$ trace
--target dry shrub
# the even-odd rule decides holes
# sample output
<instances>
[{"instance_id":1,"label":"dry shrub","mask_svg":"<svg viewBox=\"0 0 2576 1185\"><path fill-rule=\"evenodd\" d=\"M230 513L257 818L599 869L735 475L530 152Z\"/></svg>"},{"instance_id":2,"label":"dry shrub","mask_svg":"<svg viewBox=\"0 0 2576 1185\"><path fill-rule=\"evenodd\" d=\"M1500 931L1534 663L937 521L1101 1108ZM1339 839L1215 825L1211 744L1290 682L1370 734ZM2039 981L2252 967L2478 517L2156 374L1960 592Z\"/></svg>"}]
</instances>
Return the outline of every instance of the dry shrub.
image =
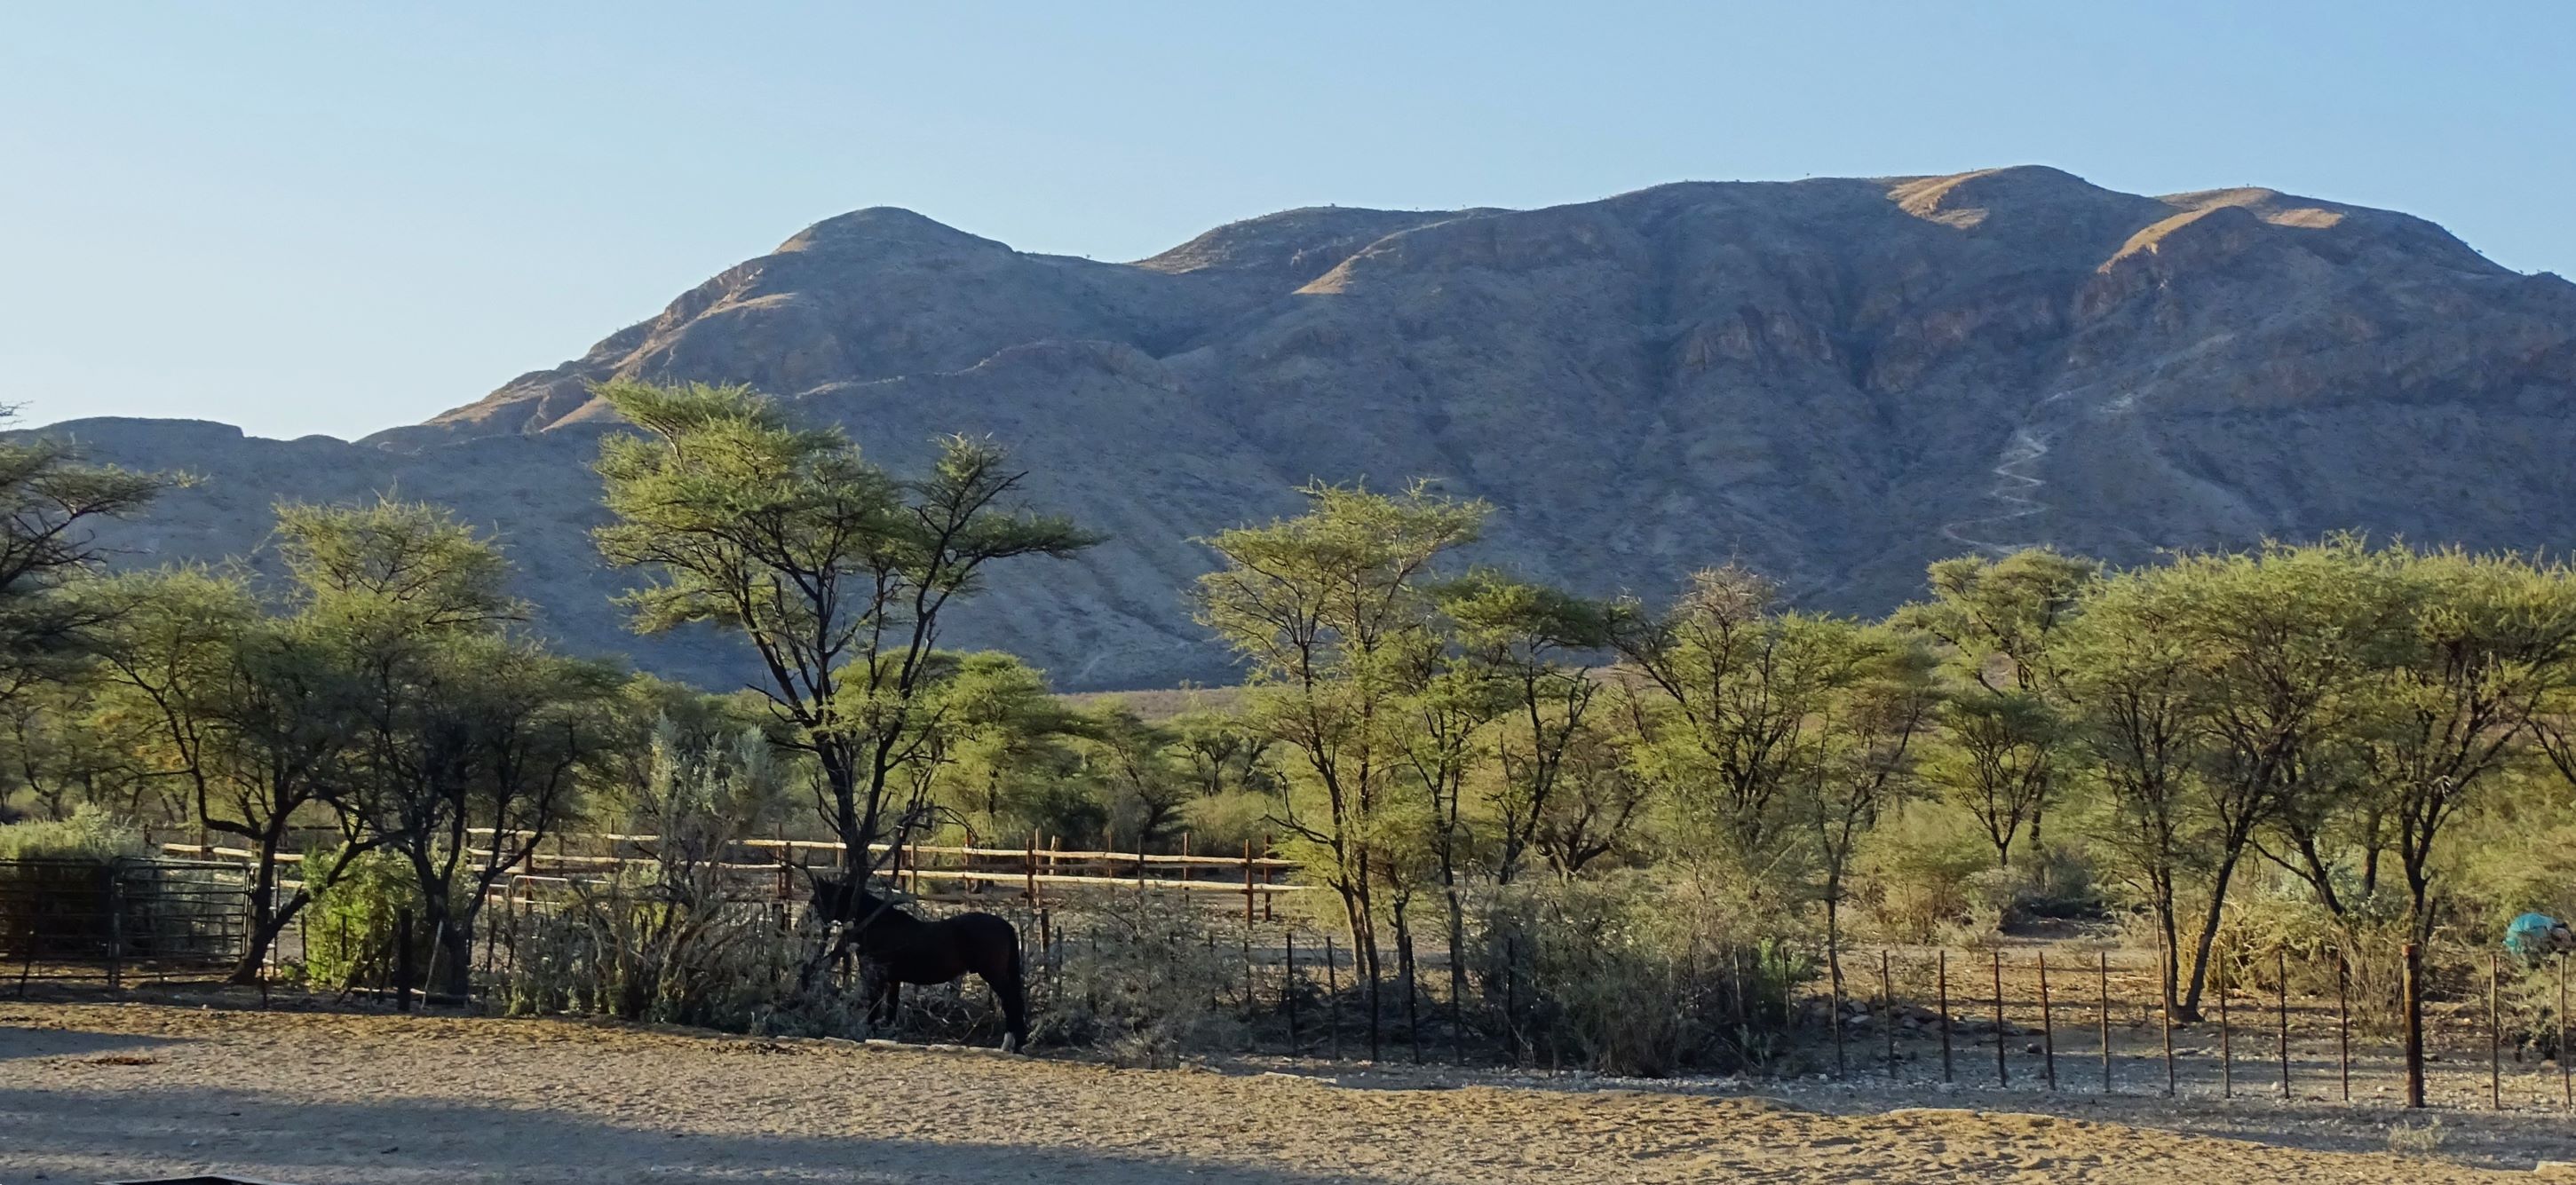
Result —
<instances>
[{"instance_id":1,"label":"dry shrub","mask_svg":"<svg viewBox=\"0 0 2576 1185\"><path fill-rule=\"evenodd\" d=\"M515 1014L579 1013L743 1032L858 1035L847 1007L830 991L812 999L798 990L799 970L815 943L784 922L774 906L695 896L643 875L582 888L548 911L532 911L513 922L513 954L504 989L507 1010Z\"/></svg>"},{"instance_id":2,"label":"dry shrub","mask_svg":"<svg viewBox=\"0 0 2576 1185\"><path fill-rule=\"evenodd\" d=\"M1552 1060L1565 1057L1604 1073L1661 1077L1693 1070L1733 1070L1770 1061L1783 1050L1788 995L1816 972L1796 931L1779 915L1719 891L1706 881L1629 872L1600 880L1514 887L1487 900L1475 959L1487 1002L1511 1044Z\"/></svg>"},{"instance_id":3,"label":"dry shrub","mask_svg":"<svg viewBox=\"0 0 2576 1185\"><path fill-rule=\"evenodd\" d=\"M2388 1150L2394 1154L2424 1157L2434 1156L2445 1146L2448 1134L2439 1118L2430 1118L2420 1123L2400 1121L2391 1125L2386 1136Z\"/></svg>"},{"instance_id":4,"label":"dry shrub","mask_svg":"<svg viewBox=\"0 0 2576 1185\"><path fill-rule=\"evenodd\" d=\"M506 1006L515 1013L573 1012L757 1033L852 1036L865 1034L864 1014L828 979L802 984L802 970L824 940L814 925L793 926L785 905L731 899L724 858L744 819L757 817L778 796L778 776L764 742L750 732L693 746L665 719L653 737L653 767L629 804L629 827L655 835L653 864L598 882L575 883L566 897L512 918L512 960L505 984Z\"/></svg>"},{"instance_id":5,"label":"dry shrub","mask_svg":"<svg viewBox=\"0 0 2576 1185\"><path fill-rule=\"evenodd\" d=\"M1856 868L1859 914L1882 936L1897 942L1923 944L1954 936L1958 929L1992 930L2001 917L1977 878L1993 869L1991 849L1980 835L1926 809L1911 809L1873 835Z\"/></svg>"},{"instance_id":6,"label":"dry shrub","mask_svg":"<svg viewBox=\"0 0 2576 1185\"><path fill-rule=\"evenodd\" d=\"M1037 1039L1093 1047L1122 1064L1158 1067L1176 1063L1185 1051L1237 1047L1241 1042L1240 1021L1217 1008L1218 996L1233 984L1237 970L1231 945L1212 944L1213 925L1208 916L1183 901L1167 900L1160 895L1108 894L1091 915L1088 935L1066 935L1051 1005L1035 1022Z\"/></svg>"}]
</instances>

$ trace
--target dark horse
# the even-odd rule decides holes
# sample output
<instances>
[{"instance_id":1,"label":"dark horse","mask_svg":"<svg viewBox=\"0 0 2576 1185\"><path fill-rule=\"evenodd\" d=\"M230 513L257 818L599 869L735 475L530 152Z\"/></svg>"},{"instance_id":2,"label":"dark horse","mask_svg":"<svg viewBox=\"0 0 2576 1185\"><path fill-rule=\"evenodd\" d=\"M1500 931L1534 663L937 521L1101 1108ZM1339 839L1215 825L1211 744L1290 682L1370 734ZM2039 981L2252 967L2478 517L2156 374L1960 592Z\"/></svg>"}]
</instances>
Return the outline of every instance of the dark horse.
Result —
<instances>
[{"instance_id":1,"label":"dark horse","mask_svg":"<svg viewBox=\"0 0 2576 1185\"><path fill-rule=\"evenodd\" d=\"M1005 1050L1017 1052L1028 1042L1022 960L1017 931L1005 918L975 911L928 922L846 881L816 877L809 905L816 917L840 926L828 956L836 961L855 951L869 999L869 1022L892 1021L901 983L930 984L951 982L970 972L985 980L1001 1004L1006 1023Z\"/></svg>"}]
</instances>

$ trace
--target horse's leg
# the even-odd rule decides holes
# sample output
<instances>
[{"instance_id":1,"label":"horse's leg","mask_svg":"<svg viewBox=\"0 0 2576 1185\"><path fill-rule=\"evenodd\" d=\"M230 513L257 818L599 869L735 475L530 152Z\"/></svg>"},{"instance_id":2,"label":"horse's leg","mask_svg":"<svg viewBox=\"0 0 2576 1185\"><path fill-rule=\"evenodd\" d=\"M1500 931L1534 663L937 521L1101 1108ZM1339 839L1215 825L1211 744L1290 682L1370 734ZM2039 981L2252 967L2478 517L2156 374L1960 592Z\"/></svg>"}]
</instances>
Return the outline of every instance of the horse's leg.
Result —
<instances>
[{"instance_id":1,"label":"horse's leg","mask_svg":"<svg viewBox=\"0 0 2576 1185\"><path fill-rule=\"evenodd\" d=\"M979 972L1000 1003L1006 1022L1006 1035L1003 1047L1006 1052L1020 1052L1026 1047L1028 1040L1023 970L1018 953L1014 948L1007 963L997 972Z\"/></svg>"}]
</instances>

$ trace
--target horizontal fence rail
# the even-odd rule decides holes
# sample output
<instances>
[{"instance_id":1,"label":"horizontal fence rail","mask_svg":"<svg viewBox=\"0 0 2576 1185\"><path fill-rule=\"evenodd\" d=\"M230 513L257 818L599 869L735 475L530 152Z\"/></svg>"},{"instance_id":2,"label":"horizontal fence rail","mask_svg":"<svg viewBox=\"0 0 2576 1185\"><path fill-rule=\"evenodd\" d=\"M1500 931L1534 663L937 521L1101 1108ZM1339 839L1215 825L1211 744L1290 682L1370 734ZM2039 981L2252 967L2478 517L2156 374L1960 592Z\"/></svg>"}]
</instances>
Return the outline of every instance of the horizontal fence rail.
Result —
<instances>
[{"instance_id":1,"label":"horizontal fence rail","mask_svg":"<svg viewBox=\"0 0 2576 1185\"><path fill-rule=\"evenodd\" d=\"M1284 880L1298 862L1269 855L1218 855L1069 850L1033 842L1020 848L916 843L871 845L872 853L887 860L882 871L919 898L950 901L988 899L990 887L1017 886L1020 898L1043 905L1051 888L1072 892L1108 889L1242 897L1246 909L1269 914L1273 899L1312 888ZM607 877L626 870L659 868L662 836L591 831L546 836L521 860L512 860L504 870L526 875ZM831 868L841 868L845 848L833 841L756 838L730 841L738 858L697 862L694 866L738 877L747 892L785 901L803 895L795 872L799 855L832 855ZM173 842L160 845L167 854L225 861L257 861L259 852L237 846ZM490 861L503 857L489 846L467 850L469 858ZM472 828L466 834L488 845L497 834L491 828ZM284 851L274 857L281 865L300 866L303 855ZM301 883L289 878L281 887L292 892Z\"/></svg>"}]
</instances>

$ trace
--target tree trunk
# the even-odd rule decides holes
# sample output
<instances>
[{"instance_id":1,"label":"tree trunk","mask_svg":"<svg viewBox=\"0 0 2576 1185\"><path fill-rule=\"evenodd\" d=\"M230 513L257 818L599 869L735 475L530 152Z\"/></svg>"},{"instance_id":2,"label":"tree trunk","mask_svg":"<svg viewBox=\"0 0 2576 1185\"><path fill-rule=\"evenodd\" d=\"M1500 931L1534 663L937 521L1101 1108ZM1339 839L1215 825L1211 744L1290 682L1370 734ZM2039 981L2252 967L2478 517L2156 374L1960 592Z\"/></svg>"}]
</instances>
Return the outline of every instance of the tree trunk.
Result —
<instances>
[{"instance_id":1,"label":"tree trunk","mask_svg":"<svg viewBox=\"0 0 2576 1185\"><path fill-rule=\"evenodd\" d=\"M1463 907L1457 887L1453 883L1446 887L1448 918L1447 948L1449 961L1450 1013L1452 1028L1453 1060L1463 1061L1463 1027L1462 1012L1466 988L1463 948Z\"/></svg>"},{"instance_id":2,"label":"tree trunk","mask_svg":"<svg viewBox=\"0 0 2576 1185\"><path fill-rule=\"evenodd\" d=\"M2200 1020L2199 1004L2215 936L2221 921L2225 892L2242 849L2234 849L2224 854L2213 878L2211 899L2197 937L2184 999L2176 1014L2179 1019L2194 1022Z\"/></svg>"}]
</instances>

